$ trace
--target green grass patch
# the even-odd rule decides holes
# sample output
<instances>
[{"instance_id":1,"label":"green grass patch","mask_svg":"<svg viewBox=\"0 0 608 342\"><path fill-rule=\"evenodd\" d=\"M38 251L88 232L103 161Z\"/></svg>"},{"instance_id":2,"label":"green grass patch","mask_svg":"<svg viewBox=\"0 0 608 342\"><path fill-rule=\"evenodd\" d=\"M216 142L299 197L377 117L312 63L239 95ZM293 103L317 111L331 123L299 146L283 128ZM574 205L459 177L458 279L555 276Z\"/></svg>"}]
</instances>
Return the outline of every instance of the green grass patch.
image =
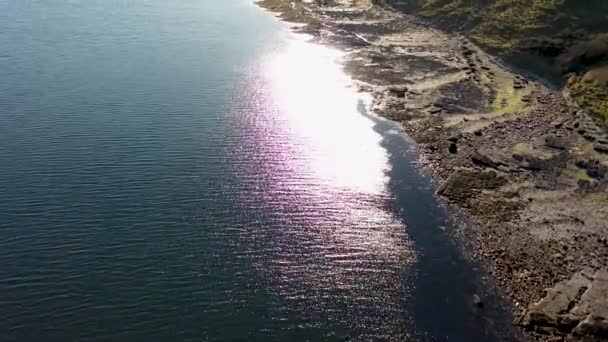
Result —
<instances>
[{"instance_id":1,"label":"green grass patch","mask_svg":"<svg viewBox=\"0 0 608 342\"><path fill-rule=\"evenodd\" d=\"M588 175L587 171L585 170L579 170L578 177L578 179L583 181L590 182L594 181L594 179Z\"/></svg>"},{"instance_id":2,"label":"green grass patch","mask_svg":"<svg viewBox=\"0 0 608 342\"><path fill-rule=\"evenodd\" d=\"M528 144L524 143L518 143L513 146L512 151L513 156L529 156L543 160L547 160L553 158L554 154L538 149L536 149L532 146Z\"/></svg>"},{"instance_id":3,"label":"green grass patch","mask_svg":"<svg viewBox=\"0 0 608 342\"><path fill-rule=\"evenodd\" d=\"M481 0L477 1L463 0L418 0L420 15L466 31L478 44L491 48L509 51L514 49L528 39L541 36L552 37L583 31L588 32L606 31L605 22L608 9L608 1L600 0L590 0L583 2L571 0Z\"/></svg>"},{"instance_id":4,"label":"green grass patch","mask_svg":"<svg viewBox=\"0 0 608 342\"><path fill-rule=\"evenodd\" d=\"M608 122L608 84L604 84L589 78L582 76L572 76L569 80L567 86L573 99L583 108L595 117L605 124Z\"/></svg>"},{"instance_id":5,"label":"green grass patch","mask_svg":"<svg viewBox=\"0 0 608 342\"><path fill-rule=\"evenodd\" d=\"M506 84L496 84L496 94L492 102L492 107L495 114L500 115L515 112L521 107L522 101L523 96L520 91L516 90L512 85Z\"/></svg>"}]
</instances>

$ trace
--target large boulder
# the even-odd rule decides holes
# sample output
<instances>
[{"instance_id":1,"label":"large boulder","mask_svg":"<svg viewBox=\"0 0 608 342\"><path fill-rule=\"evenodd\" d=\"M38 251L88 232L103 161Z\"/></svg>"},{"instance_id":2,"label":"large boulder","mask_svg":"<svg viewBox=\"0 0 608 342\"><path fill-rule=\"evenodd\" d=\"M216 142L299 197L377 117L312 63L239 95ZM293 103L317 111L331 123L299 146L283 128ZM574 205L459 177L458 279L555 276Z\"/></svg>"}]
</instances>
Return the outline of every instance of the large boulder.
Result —
<instances>
[{"instance_id":1,"label":"large boulder","mask_svg":"<svg viewBox=\"0 0 608 342\"><path fill-rule=\"evenodd\" d=\"M480 166L493 168L498 170L502 166L507 165L505 161L499 155L488 150L482 149L476 149L471 154L471 159L473 163Z\"/></svg>"},{"instance_id":2,"label":"large boulder","mask_svg":"<svg viewBox=\"0 0 608 342\"><path fill-rule=\"evenodd\" d=\"M523 316L521 323L527 328L541 332L568 334L575 336L591 336L601 338L608 338L608 270L601 270L592 275L584 272L576 273L571 279L560 282L551 289L547 289L545 298L530 306Z\"/></svg>"},{"instance_id":3,"label":"large boulder","mask_svg":"<svg viewBox=\"0 0 608 342\"><path fill-rule=\"evenodd\" d=\"M492 170L488 171L483 171L472 169L457 169L443 183L438 190L438 194L447 198L452 201L457 202L466 207L468 202L476 197L475 195L484 190L497 189L506 184L507 180Z\"/></svg>"}]
</instances>

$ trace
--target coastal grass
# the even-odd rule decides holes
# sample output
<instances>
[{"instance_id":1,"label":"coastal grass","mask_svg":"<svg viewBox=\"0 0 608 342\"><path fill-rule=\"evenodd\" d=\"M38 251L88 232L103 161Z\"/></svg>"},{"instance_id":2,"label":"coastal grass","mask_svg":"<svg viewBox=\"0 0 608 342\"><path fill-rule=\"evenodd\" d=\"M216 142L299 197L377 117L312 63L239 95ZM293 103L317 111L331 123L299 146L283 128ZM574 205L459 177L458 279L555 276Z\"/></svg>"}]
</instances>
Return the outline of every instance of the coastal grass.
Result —
<instances>
[{"instance_id":1,"label":"coastal grass","mask_svg":"<svg viewBox=\"0 0 608 342\"><path fill-rule=\"evenodd\" d=\"M554 154L534 148L532 145L525 143L516 143L512 148L512 154L515 156L529 156L543 160L547 160L553 158Z\"/></svg>"},{"instance_id":2,"label":"coastal grass","mask_svg":"<svg viewBox=\"0 0 608 342\"><path fill-rule=\"evenodd\" d=\"M556 63L564 73L573 71L579 74L570 78L566 86L575 101L603 124L608 125L608 81L608 67L601 69L600 78L590 72L599 64L608 62L608 1L603 0L448 0L416 0L418 15L443 26L463 32L478 45L508 56L516 56L527 49L539 49L547 53L547 58L556 58L549 63ZM496 112L510 111L516 102L516 95L500 89L492 105Z\"/></svg>"},{"instance_id":3,"label":"coastal grass","mask_svg":"<svg viewBox=\"0 0 608 342\"><path fill-rule=\"evenodd\" d=\"M508 113L516 112L521 106L523 97L522 93L514 89L512 86L504 84L498 84L496 89L496 94L492 102L492 107L496 115L502 115Z\"/></svg>"},{"instance_id":4,"label":"coastal grass","mask_svg":"<svg viewBox=\"0 0 608 342\"><path fill-rule=\"evenodd\" d=\"M608 122L608 84L602 83L592 78L581 76L572 76L569 80L567 87L572 98L591 114L602 122L604 123Z\"/></svg>"},{"instance_id":5,"label":"coastal grass","mask_svg":"<svg viewBox=\"0 0 608 342\"><path fill-rule=\"evenodd\" d=\"M605 12L608 8L608 2L601 0L589 0L583 5L573 0L476 0L419 0L419 15L433 20L437 20L466 32L477 43L486 47L509 51L521 46L528 39L541 36L562 36L576 34L580 32L594 33L605 31Z\"/></svg>"}]
</instances>

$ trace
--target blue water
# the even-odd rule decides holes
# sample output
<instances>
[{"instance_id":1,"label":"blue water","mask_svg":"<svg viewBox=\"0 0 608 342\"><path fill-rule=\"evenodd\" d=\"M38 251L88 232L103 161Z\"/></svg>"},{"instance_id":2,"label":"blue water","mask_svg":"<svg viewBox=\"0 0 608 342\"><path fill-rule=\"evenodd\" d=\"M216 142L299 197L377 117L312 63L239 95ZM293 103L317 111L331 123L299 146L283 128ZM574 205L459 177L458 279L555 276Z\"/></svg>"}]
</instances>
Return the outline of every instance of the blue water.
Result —
<instances>
[{"instance_id":1,"label":"blue water","mask_svg":"<svg viewBox=\"0 0 608 342\"><path fill-rule=\"evenodd\" d=\"M365 113L366 96L356 93L338 66L339 52L314 45L290 33L285 25L245 0L218 1L206 0L0 0L0 293L0 341L357 341L380 340L497 341L497 324L469 303L478 286L477 278L444 233L445 211L438 205L427 179L416 170L410 144L394 133L395 126Z\"/></svg>"}]
</instances>

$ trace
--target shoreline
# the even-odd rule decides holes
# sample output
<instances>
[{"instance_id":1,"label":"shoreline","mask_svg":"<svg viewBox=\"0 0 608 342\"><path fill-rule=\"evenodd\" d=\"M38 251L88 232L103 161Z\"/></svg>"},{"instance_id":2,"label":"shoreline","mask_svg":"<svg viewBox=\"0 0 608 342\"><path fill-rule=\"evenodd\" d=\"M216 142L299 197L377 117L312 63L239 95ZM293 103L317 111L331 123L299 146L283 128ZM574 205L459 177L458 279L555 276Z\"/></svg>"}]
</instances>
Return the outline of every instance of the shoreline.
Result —
<instances>
[{"instance_id":1,"label":"shoreline","mask_svg":"<svg viewBox=\"0 0 608 342\"><path fill-rule=\"evenodd\" d=\"M603 303L608 295L608 239L608 208L601 204L608 203L608 138L589 116L564 95L522 75L460 36L436 30L415 17L398 12L379 1L368 0L308 2L284 0L263 0L256 3L286 21L300 24L293 31L311 34L317 42L338 47L347 52L344 70L358 83L361 91L370 93L374 99L372 109L379 116L399 123L405 133L417 143L420 162L441 184L438 194L469 223L455 233L455 239L480 251L468 253L470 258L487 264L496 284L507 296L515 308L516 324L523 327L534 339L555 341L605 337L608 332L608 311Z\"/></svg>"}]
</instances>

